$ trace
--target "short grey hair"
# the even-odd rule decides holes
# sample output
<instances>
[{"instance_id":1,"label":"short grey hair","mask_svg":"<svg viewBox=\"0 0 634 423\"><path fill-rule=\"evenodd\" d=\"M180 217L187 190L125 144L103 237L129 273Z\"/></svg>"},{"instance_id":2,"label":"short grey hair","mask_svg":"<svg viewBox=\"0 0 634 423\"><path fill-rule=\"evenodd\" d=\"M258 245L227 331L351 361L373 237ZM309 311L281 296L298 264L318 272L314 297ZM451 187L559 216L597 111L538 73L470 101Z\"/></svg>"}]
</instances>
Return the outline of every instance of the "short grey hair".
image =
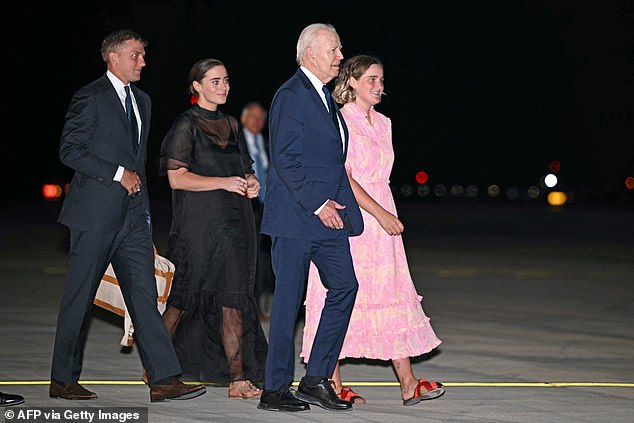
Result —
<instances>
[{"instance_id":1,"label":"short grey hair","mask_svg":"<svg viewBox=\"0 0 634 423\"><path fill-rule=\"evenodd\" d=\"M257 108L261 109L264 113L265 118L267 116L267 112L263 105L260 102L256 101L248 101L243 107L241 113L241 117L242 117L248 114L251 109Z\"/></svg>"},{"instance_id":2,"label":"short grey hair","mask_svg":"<svg viewBox=\"0 0 634 423\"><path fill-rule=\"evenodd\" d=\"M318 37L319 33L324 30L331 31L337 33L333 25L329 24L321 23L314 23L304 28L299 37L297 44L296 63L300 65L307 49L314 46L315 42Z\"/></svg>"}]
</instances>

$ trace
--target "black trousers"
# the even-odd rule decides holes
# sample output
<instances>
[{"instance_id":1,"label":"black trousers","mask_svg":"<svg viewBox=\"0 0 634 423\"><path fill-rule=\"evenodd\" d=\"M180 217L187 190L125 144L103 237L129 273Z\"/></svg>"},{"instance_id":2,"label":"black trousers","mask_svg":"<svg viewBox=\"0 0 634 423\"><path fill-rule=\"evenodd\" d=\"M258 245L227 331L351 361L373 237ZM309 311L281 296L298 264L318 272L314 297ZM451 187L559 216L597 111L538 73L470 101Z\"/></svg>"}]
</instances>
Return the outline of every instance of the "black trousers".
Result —
<instances>
[{"instance_id":1,"label":"black trousers","mask_svg":"<svg viewBox=\"0 0 634 423\"><path fill-rule=\"evenodd\" d=\"M154 273L154 248L148 212L130 209L123 227L119 232L109 233L94 232L71 229L68 262L67 279L59 309L51 372L52 380L64 384L78 381L82 370L83 354L93 303L101 278L111 261L135 329L135 338L144 367L151 382L181 374L180 366L172 344L157 308L158 295Z\"/></svg>"}]
</instances>

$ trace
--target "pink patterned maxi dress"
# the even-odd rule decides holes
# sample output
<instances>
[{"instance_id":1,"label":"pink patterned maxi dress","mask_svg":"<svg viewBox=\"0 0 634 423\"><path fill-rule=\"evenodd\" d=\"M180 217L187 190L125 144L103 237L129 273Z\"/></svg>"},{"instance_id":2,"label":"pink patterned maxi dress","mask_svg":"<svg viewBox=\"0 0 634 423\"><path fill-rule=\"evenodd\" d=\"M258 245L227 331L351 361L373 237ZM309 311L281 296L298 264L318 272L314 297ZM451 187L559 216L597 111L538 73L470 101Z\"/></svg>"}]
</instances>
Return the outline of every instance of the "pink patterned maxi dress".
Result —
<instances>
[{"instance_id":1,"label":"pink patterned maxi dress","mask_svg":"<svg viewBox=\"0 0 634 423\"><path fill-rule=\"evenodd\" d=\"M421 306L422 296L418 295L410 274L402 237L388 235L373 216L362 210L365 228L360 236L350 237L350 246L359 288L354 308L339 359L349 357L387 360L418 356L432 350L441 344ZM348 103L341 109L350 133L350 141L346 167L353 177L375 201L391 213L397 214L389 183L394 157L390 119L372 108L370 112L373 125L368 122L362 109L354 103ZM309 273L306 302L306 310L301 357L307 362L323 306L326 292L322 284L316 267L311 263Z\"/></svg>"}]
</instances>

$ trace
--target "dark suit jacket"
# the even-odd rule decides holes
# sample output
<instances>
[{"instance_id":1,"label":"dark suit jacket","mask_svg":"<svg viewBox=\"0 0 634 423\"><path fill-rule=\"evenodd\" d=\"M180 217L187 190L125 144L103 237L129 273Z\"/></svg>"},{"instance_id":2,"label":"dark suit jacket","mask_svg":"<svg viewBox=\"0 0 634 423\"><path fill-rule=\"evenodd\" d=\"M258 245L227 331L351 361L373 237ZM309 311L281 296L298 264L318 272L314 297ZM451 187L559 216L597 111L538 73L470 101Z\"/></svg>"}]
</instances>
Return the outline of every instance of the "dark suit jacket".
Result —
<instances>
[{"instance_id":1,"label":"dark suit jacket","mask_svg":"<svg viewBox=\"0 0 634 423\"><path fill-rule=\"evenodd\" d=\"M59 152L62 163L75 170L70 189L66 195L58 221L72 229L102 232L116 232L122 227L130 201L141 202L139 206L149 212L149 201L145 166L151 109L151 99L146 93L131 85L142 123L138 152L135 156L130 126L123 106L109 78L105 75L81 88L74 94L66 115L66 121L62 132ZM140 198L132 199L120 183L112 180L119 165L136 172L140 176L142 183Z\"/></svg>"},{"instance_id":2,"label":"dark suit jacket","mask_svg":"<svg viewBox=\"0 0 634 423\"><path fill-rule=\"evenodd\" d=\"M269 132L270 140L268 185L261 231L267 235L303 239L332 239L340 232L326 227L314 212L329 198L347 207L339 212L350 230L348 235L359 235L363 230L363 221L360 210L353 193L344 166L347 150L348 131L342 116L338 111L345 134L345 149L322 100L305 74L298 68L297 72L279 88L273 99L269 116Z\"/></svg>"}]
</instances>

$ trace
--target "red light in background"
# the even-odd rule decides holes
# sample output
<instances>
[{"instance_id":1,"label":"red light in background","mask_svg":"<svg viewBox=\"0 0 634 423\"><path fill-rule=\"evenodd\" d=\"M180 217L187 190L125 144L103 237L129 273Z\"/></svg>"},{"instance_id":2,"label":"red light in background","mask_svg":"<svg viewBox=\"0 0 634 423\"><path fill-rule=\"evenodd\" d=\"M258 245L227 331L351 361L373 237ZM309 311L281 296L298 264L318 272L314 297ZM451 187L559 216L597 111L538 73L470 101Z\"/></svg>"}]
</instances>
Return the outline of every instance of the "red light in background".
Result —
<instances>
[{"instance_id":1,"label":"red light in background","mask_svg":"<svg viewBox=\"0 0 634 423\"><path fill-rule=\"evenodd\" d=\"M419 171L418 173L417 171L415 178L418 184L425 184L428 180L428 175L427 173L423 171Z\"/></svg>"},{"instance_id":2,"label":"red light in background","mask_svg":"<svg viewBox=\"0 0 634 423\"><path fill-rule=\"evenodd\" d=\"M549 169L553 172L557 172L560 170L561 166L560 162L557 160L552 160L549 165Z\"/></svg>"},{"instance_id":3,"label":"red light in background","mask_svg":"<svg viewBox=\"0 0 634 423\"><path fill-rule=\"evenodd\" d=\"M625 185L628 190L634 190L634 177L630 176L628 177L627 177L625 181Z\"/></svg>"},{"instance_id":4,"label":"red light in background","mask_svg":"<svg viewBox=\"0 0 634 423\"><path fill-rule=\"evenodd\" d=\"M56 184L43 184L42 187L42 194L45 200L54 200L60 198L62 194L62 188L60 185Z\"/></svg>"}]
</instances>

